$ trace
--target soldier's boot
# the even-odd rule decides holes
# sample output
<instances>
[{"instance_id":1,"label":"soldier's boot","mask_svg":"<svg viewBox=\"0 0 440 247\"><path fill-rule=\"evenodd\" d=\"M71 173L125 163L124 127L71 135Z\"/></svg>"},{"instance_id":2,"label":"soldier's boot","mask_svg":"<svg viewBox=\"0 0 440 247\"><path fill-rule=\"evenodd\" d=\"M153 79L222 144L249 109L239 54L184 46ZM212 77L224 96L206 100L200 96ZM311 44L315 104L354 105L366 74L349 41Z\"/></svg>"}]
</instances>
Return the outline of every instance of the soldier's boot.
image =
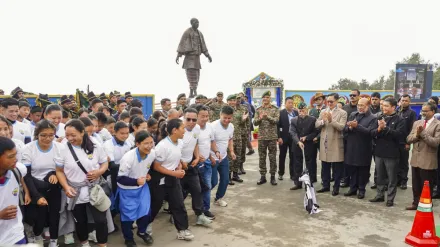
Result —
<instances>
[{"instance_id":1,"label":"soldier's boot","mask_svg":"<svg viewBox=\"0 0 440 247\"><path fill-rule=\"evenodd\" d=\"M234 185L236 184L232 182L232 179L231 174L233 173L229 172L229 185Z\"/></svg>"},{"instance_id":2,"label":"soldier's boot","mask_svg":"<svg viewBox=\"0 0 440 247\"><path fill-rule=\"evenodd\" d=\"M244 169L244 165L242 162L240 165L240 169L239 169L242 175L245 175L246 173L246 171Z\"/></svg>"},{"instance_id":3,"label":"soldier's boot","mask_svg":"<svg viewBox=\"0 0 440 247\"><path fill-rule=\"evenodd\" d=\"M242 183L243 181L239 176L237 172L233 172L232 180L237 182Z\"/></svg>"},{"instance_id":4,"label":"soldier's boot","mask_svg":"<svg viewBox=\"0 0 440 247\"><path fill-rule=\"evenodd\" d=\"M257 185L261 185L267 182L266 178L263 174L260 179L257 183Z\"/></svg>"},{"instance_id":5,"label":"soldier's boot","mask_svg":"<svg viewBox=\"0 0 440 247\"><path fill-rule=\"evenodd\" d=\"M274 175L271 175L270 183L275 186L276 184L277 186L277 183Z\"/></svg>"}]
</instances>

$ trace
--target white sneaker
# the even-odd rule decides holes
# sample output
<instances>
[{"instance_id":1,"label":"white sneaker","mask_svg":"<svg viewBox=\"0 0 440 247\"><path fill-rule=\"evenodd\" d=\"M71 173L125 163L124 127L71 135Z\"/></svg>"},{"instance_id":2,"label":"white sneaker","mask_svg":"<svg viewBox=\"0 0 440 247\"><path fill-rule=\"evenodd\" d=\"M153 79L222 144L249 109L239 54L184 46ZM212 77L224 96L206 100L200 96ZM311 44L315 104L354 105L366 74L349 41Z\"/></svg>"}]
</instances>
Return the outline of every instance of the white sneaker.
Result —
<instances>
[{"instance_id":1,"label":"white sneaker","mask_svg":"<svg viewBox=\"0 0 440 247\"><path fill-rule=\"evenodd\" d=\"M90 242L85 242L87 243L81 244L81 247L91 247L89 243Z\"/></svg>"},{"instance_id":2,"label":"white sneaker","mask_svg":"<svg viewBox=\"0 0 440 247\"><path fill-rule=\"evenodd\" d=\"M227 202L226 203L223 199L219 199L215 201L215 205L217 205L222 207L226 207L228 205Z\"/></svg>"},{"instance_id":3,"label":"white sneaker","mask_svg":"<svg viewBox=\"0 0 440 247\"><path fill-rule=\"evenodd\" d=\"M75 243L74 236L73 238L73 233L69 233L69 234L64 235L64 244L66 245L70 245Z\"/></svg>"},{"instance_id":4,"label":"white sneaker","mask_svg":"<svg viewBox=\"0 0 440 247\"><path fill-rule=\"evenodd\" d=\"M198 216L197 215L197 219L196 224L198 225L202 225L206 226L212 223L212 222L213 221L208 218L203 214L202 214Z\"/></svg>"},{"instance_id":5,"label":"white sneaker","mask_svg":"<svg viewBox=\"0 0 440 247\"><path fill-rule=\"evenodd\" d=\"M187 229L188 230L182 230L177 232L177 239L180 240L184 240L189 241L193 239L194 237L194 236L191 231Z\"/></svg>"},{"instance_id":6,"label":"white sneaker","mask_svg":"<svg viewBox=\"0 0 440 247\"><path fill-rule=\"evenodd\" d=\"M98 242L96 236L96 230L95 230L91 232L90 232L88 236L88 241L90 241L96 243Z\"/></svg>"},{"instance_id":7,"label":"white sneaker","mask_svg":"<svg viewBox=\"0 0 440 247\"><path fill-rule=\"evenodd\" d=\"M132 229L136 229L138 227L136 222L135 221L132 225Z\"/></svg>"},{"instance_id":8,"label":"white sneaker","mask_svg":"<svg viewBox=\"0 0 440 247\"><path fill-rule=\"evenodd\" d=\"M35 239L35 244L39 245L40 246L44 246L44 240L42 236L36 236Z\"/></svg>"},{"instance_id":9,"label":"white sneaker","mask_svg":"<svg viewBox=\"0 0 440 247\"><path fill-rule=\"evenodd\" d=\"M151 236L153 235L153 226L151 222L147 227L146 232L148 234Z\"/></svg>"},{"instance_id":10,"label":"white sneaker","mask_svg":"<svg viewBox=\"0 0 440 247\"><path fill-rule=\"evenodd\" d=\"M51 239L49 245L49 247L58 247L57 240L55 239Z\"/></svg>"}]
</instances>

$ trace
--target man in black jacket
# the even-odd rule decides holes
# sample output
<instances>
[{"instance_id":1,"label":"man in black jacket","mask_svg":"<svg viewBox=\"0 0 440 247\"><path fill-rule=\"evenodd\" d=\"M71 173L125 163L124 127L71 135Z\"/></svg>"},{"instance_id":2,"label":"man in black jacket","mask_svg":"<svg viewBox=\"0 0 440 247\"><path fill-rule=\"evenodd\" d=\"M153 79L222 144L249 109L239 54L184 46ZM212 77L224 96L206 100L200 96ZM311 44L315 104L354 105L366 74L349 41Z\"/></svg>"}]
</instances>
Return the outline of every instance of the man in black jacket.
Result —
<instances>
[{"instance_id":1,"label":"man in black jacket","mask_svg":"<svg viewBox=\"0 0 440 247\"><path fill-rule=\"evenodd\" d=\"M365 188L369 178L369 173L372 156L372 140L371 133L377 121L376 117L369 109L369 101L366 97L359 100L357 107L358 111L353 113L349 116L348 121L344 129L344 135L347 145L344 157L344 161L348 166L348 173L351 177L350 184L350 190L343 196L352 196L356 195L359 189L358 199L363 199L365 196Z\"/></svg>"},{"instance_id":2,"label":"man in black jacket","mask_svg":"<svg viewBox=\"0 0 440 247\"><path fill-rule=\"evenodd\" d=\"M416 112L412 110L410 106L411 98L409 95L406 94L401 97L400 102L400 108L397 114L402 118L405 123L405 128L404 133L401 139L399 149L400 152L399 165L397 176L397 186L404 190L407 189L408 174L409 168L409 155L410 145L406 142L407 137L411 131L413 124L417 119Z\"/></svg>"},{"instance_id":3,"label":"man in black jacket","mask_svg":"<svg viewBox=\"0 0 440 247\"><path fill-rule=\"evenodd\" d=\"M285 163L288 150L289 152L289 171L290 177L293 181L294 173L294 156L292 148L292 138L289 134L289 130L291 121L294 117L298 116L298 112L293 109L293 100L290 96L285 99L285 109L281 110L277 128L278 130L279 157L279 169L278 167L279 180L283 180L283 176L285 172Z\"/></svg>"},{"instance_id":4,"label":"man in black jacket","mask_svg":"<svg viewBox=\"0 0 440 247\"><path fill-rule=\"evenodd\" d=\"M292 119L290 126L290 137L293 141L292 148L293 146L294 162L294 171L293 175L294 185L290 190L296 190L302 188L302 184L298 181L303 171L303 159L305 159L307 169L309 172L310 179L312 183L317 182L316 172L317 168L316 166L316 162L312 162L315 155L316 149L313 141L320 131L317 129L315 127L316 118L307 115L307 107L305 103L301 102L298 106L299 112L299 116ZM304 150L304 158L302 150Z\"/></svg>"},{"instance_id":5,"label":"man in black jacket","mask_svg":"<svg viewBox=\"0 0 440 247\"><path fill-rule=\"evenodd\" d=\"M389 207L393 206L397 188L397 175L399 158L400 154L399 149L399 144L404 133L405 129L405 122L395 111L398 102L393 98L386 98L383 103L382 109L383 115L378 116L378 120L373 129L372 134L374 142L374 149L373 153L375 157L376 168L377 172L377 194L375 198L370 200L370 202L385 202L385 197L384 195L387 176L389 181L388 183L387 200L386 206Z\"/></svg>"},{"instance_id":6,"label":"man in black jacket","mask_svg":"<svg viewBox=\"0 0 440 247\"><path fill-rule=\"evenodd\" d=\"M350 97L349 104L344 105L342 109L346 111L347 113L347 117L349 117L352 113L357 111L357 105L360 98L360 91L357 89L352 89L349 96ZM344 161L343 172L340 187L344 188L345 187L349 187L350 183L350 177L348 164ZM346 145L346 140L344 137L344 156L346 152L347 143Z\"/></svg>"}]
</instances>

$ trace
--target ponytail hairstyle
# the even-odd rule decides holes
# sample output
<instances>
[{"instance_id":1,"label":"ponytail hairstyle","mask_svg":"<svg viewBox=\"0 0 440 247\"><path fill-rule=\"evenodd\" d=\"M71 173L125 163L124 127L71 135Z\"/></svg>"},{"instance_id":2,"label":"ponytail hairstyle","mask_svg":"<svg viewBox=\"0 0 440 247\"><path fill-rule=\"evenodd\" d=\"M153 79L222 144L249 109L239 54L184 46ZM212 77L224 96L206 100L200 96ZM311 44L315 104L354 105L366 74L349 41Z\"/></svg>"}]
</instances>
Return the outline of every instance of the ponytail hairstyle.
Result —
<instances>
[{"instance_id":1,"label":"ponytail hairstyle","mask_svg":"<svg viewBox=\"0 0 440 247\"><path fill-rule=\"evenodd\" d=\"M145 130L142 130L138 132L135 137L135 143L137 144L142 142L146 139L150 137L152 137L152 136L149 132Z\"/></svg>"},{"instance_id":2,"label":"ponytail hairstyle","mask_svg":"<svg viewBox=\"0 0 440 247\"><path fill-rule=\"evenodd\" d=\"M145 122L146 121L141 118L137 117L135 117L131 123L130 122L129 129L130 133L133 133L134 131L134 127L138 128L141 124Z\"/></svg>"},{"instance_id":3,"label":"ponytail hairstyle","mask_svg":"<svg viewBox=\"0 0 440 247\"><path fill-rule=\"evenodd\" d=\"M42 119L44 120L41 120L36 124L34 132L34 140L38 140L38 137L41 132L45 129L52 129L56 134L56 126L52 123L46 119Z\"/></svg>"},{"instance_id":4,"label":"ponytail hairstyle","mask_svg":"<svg viewBox=\"0 0 440 247\"><path fill-rule=\"evenodd\" d=\"M68 127L72 127L74 128L81 133L83 133L83 139L81 144L81 148L87 153L85 154L92 154L94 150L95 145L94 144L89 137L86 131L85 130L85 124L81 121L84 120L87 122L88 119L90 125L87 126L93 125L90 119L88 118L80 118L80 120L76 119L73 119L67 122L65 126L65 130Z\"/></svg>"},{"instance_id":5,"label":"ponytail hairstyle","mask_svg":"<svg viewBox=\"0 0 440 247\"><path fill-rule=\"evenodd\" d=\"M167 136L171 135L173 130L176 129L178 129L182 124L183 123L182 120L178 119L173 119L169 121L168 122L166 126L166 128Z\"/></svg>"}]
</instances>

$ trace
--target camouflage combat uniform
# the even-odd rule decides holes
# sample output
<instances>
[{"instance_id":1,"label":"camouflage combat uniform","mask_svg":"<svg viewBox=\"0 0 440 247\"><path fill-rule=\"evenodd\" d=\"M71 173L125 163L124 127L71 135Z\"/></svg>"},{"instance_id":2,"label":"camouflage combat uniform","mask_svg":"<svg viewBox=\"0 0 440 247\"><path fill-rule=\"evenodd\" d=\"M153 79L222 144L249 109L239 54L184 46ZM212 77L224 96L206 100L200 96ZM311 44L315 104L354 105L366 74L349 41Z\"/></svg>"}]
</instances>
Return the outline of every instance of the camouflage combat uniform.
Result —
<instances>
[{"instance_id":1,"label":"camouflage combat uniform","mask_svg":"<svg viewBox=\"0 0 440 247\"><path fill-rule=\"evenodd\" d=\"M265 176L267 172L266 161L267 153L267 149L269 153L270 171L271 176L275 176L277 168L276 158L277 148L277 126L279 119L279 111L277 107L272 105L257 107L254 119L254 125L259 126L258 142L259 162L259 167L261 176ZM259 119L263 112L267 113L267 119Z\"/></svg>"},{"instance_id":2,"label":"camouflage combat uniform","mask_svg":"<svg viewBox=\"0 0 440 247\"><path fill-rule=\"evenodd\" d=\"M220 114L222 107L226 106L228 104L224 102L211 102L213 103L209 104L208 105L210 109L210 122L216 121L216 120L220 119Z\"/></svg>"},{"instance_id":3,"label":"camouflage combat uniform","mask_svg":"<svg viewBox=\"0 0 440 247\"><path fill-rule=\"evenodd\" d=\"M236 155L236 159L232 160L230 156L228 156L230 165L230 172L238 172L241 163L243 159L242 155L243 151L243 147L245 151L246 146L243 146L242 137L242 132L245 131L247 119L243 121L242 116L247 112L247 108L245 113L245 109L240 106L238 107L234 107L234 112L233 116L232 123L234 127L234 133L233 142L234 152Z\"/></svg>"},{"instance_id":4,"label":"camouflage combat uniform","mask_svg":"<svg viewBox=\"0 0 440 247\"><path fill-rule=\"evenodd\" d=\"M248 109L247 106L243 105L239 105L241 106L239 107L243 109L243 114L248 114L248 118L245 120L244 127L242 130L241 135L242 143L242 147L240 157L241 155L240 167L241 171L244 171L243 166L246 160L246 150L249 140L249 134L251 123L252 125L250 114Z\"/></svg>"}]
</instances>

